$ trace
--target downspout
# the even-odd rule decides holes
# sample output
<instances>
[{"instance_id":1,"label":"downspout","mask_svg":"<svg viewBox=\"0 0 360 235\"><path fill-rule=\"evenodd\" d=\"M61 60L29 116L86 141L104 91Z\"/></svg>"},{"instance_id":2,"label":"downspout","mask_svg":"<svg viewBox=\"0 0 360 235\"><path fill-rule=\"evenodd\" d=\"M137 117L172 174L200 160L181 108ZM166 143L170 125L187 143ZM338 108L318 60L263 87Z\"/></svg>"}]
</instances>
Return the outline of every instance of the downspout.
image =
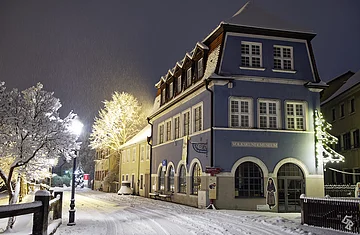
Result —
<instances>
[{"instance_id":1,"label":"downspout","mask_svg":"<svg viewBox=\"0 0 360 235\"><path fill-rule=\"evenodd\" d=\"M150 168L149 170L150 176L149 180L150 188L149 192L153 191L152 190L152 145L151 141L153 136L153 125L154 124L150 123L150 119L148 116L147 121L148 123L151 127L151 134L149 138L147 138L147 142L150 147L150 154L149 158L150 164Z\"/></svg>"},{"instance_id":2,"label":"downspout","mask_svg":"<svg viewBox=\"0 0 360 235\"><path fill-rule=\"evenodd\" d=\"M213 91L208 87L210 80L206 79L205 81L206 89L207 90L211 93L211 121L210 140L211 144L210 155L210 167L214 167L213 156L213 125Z\"/></svg>"}]
</instances>

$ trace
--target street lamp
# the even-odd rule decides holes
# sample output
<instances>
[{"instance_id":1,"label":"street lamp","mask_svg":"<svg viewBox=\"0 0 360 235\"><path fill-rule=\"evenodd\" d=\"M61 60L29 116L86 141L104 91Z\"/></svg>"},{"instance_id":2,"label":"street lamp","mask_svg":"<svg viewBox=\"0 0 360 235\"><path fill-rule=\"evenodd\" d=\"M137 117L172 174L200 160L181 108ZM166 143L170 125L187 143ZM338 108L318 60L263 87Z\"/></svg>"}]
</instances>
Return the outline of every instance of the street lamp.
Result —
<instances>
[{"instance_id":1,"label":"street lamp","mask_svg":"<svg viewBox=\"0 0 360 235\"><path fill-rule=\"evenodd\" d=\"M73 159L73 165L72 182L71 197L70 204L69 217L69 221L67 225L70 226L76 225L75 220L75 176L76 164L76 160L78 152L79 151L75 150L75 155ZM79 136L81 133L83 125L78 119L74 119L70 128L70 129L75 135Z\"/></svg>"}]
</instances>

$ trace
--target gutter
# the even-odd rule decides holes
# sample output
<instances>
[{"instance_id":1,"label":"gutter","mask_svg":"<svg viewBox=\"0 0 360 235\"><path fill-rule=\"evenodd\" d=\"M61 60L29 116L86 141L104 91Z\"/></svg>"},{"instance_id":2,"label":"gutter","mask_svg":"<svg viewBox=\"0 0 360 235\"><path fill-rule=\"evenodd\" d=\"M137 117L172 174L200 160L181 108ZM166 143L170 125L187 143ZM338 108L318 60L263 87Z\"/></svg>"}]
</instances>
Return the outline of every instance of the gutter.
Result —
<instances>
[{"instance_id":1,"label":"gutter","mask_svg":"<svg viewBox=\"0 0 360 235\"><path fill-rule=\"evenodd\" d=\"M211 93L211 121L210 140L211 144L210 155L210 167L214 167L213 158L213 118L214 120L213 113L213 91L208 87L210 80L206 79L205 81L206 89L207 90Z\"/></svg>"},{"instance_id":2,"label":"gutter","mask_svg":"<svg viewBox=\"0 0 360 235\"><path fill-rule=\"evenodd\" d=\"M153 135L153 125L154 124L150 123L150 119L151 118L147 117L147 121L148 123L151 127L151 133L150 137L147 138L147 143L150 147L150 154L149 152L150 156L149 160L150 162L150 170L149 168L150 179L149 177L150 188L149 192L151 192L152 188L152 182L151 184L152 178L152 146L153 146L151 142Z\"/></svg>"}]
</instances>

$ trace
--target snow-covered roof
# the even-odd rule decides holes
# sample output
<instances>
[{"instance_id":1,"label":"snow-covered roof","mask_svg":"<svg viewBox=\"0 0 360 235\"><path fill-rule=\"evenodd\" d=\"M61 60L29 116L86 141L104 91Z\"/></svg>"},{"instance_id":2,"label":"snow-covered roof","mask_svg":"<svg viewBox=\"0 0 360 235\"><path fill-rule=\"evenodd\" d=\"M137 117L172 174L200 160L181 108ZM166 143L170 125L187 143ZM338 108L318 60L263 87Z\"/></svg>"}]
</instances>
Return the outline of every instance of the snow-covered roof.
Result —
<instances>
[{"instance_id":1,"label":"snow-covered roof","mask_svg":"<svg viewBox=\"0 0 360 235\"><path fill-rule=\"evenodd\" d=\"M148 139L146 138L151 136L151 127L152 126L148 125L139 132L132 138L120 147L122 149L131 145L147 140Z\"/></svg>"},{"instance_id":2,"label":"snow-covered roof","mask_svg":"<svg viewBox=\"0 0 360 235\"><path fill-rule=\"evenodd\" d=\"M360 69L359 71L349 78L342 86L327 99L320 104L322 105L330 101L340 95L347 91L353 87L359 84L360 82Z\"/></svg>"},{"instance_id":3,"label":"snow-covered roof","mask_svg":"<svg viewBox=\"0 0 360 235\"><path fill-rule=\"evenodd\" d=\"M299 32L315 34L312 30L306 29L292 24L285 20L283 20L274 15L271 14L257 6L253 1L249 1L237 12L230 18L222 22L224 24L236 25L241 26L258 28L267 29L282 30L284 31Z\"/></svg>"}]
</instances>

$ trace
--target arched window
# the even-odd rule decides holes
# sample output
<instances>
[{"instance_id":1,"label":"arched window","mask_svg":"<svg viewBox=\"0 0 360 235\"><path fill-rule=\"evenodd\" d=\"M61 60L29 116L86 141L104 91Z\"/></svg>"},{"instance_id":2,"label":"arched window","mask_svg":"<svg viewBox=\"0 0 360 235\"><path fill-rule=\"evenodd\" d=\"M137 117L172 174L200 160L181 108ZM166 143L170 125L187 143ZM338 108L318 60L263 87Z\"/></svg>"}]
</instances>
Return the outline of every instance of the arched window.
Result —
<instances>
[{"instance_id":1,"label":"arched window","mask_svg":"<svg viewBox=\"0 0 360 235\"><path fill-rule=\"evenodd\" d=\"M264 186L263 173L260 167L256 164L252 162L245 162L238 166L236 170L235 175L235 196L238 197L263 197L264 195Z\"/></svg>"},{"instance_id":2,"label":"arched window","mask_svg":"<svg viewBox=\"0 0 360 235\"><path fill-rule=\"evenodd\" d=\"M179 193L186 193L186 170L184 165L183 164L180 168L179 175Z\"/></svg>"},{"instance_id":3,"label":"arched window","mask_svg":"<svg viewBox=\"0 0 360 235\"><path fill-rule=\"evenodd\" d=\"M197 195L199 190L200 190L201 186L201 170L198 164L199 163L195 163L194 168L193 166L192 177L192 194L193 194Z\"/></svg>"},{"instance_id":4,"label":"arched window","mask_svg":"<svg viewBox=\"0 0 360 235\"><path fill-rule=\"evenodd\" d=\"M164 191L165 187L165 172L161 169L160 168L159 177L159 181L158 188L159 186L158 190L163 191Z\"/></svg>"},{"instance_id":5,"label":"arched window","mask_svg":"<svg viewBox=\"0 0 360 235\"><path fill-rule=\"evenodd\" d=\"M168 191L174 192L174 169L171 165L169 168L168 175Z\"/></svg>"}]
</instances>

